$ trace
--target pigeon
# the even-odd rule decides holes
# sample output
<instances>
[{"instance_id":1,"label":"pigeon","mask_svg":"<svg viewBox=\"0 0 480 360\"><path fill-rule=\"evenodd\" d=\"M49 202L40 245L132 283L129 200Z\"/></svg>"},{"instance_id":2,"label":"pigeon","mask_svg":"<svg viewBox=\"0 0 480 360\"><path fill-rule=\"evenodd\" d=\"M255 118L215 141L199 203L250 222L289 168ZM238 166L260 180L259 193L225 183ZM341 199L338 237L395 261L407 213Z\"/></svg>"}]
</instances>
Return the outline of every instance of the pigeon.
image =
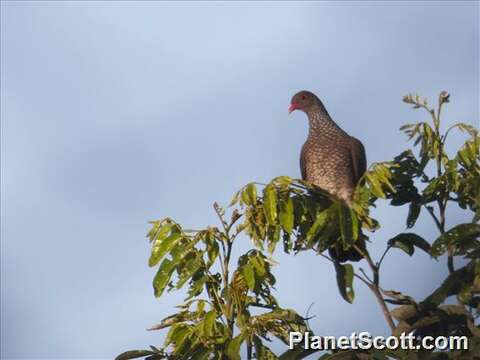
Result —
<instances>
[{"instance_id":1,"label":"pigeon","mask_svg":"<svg viewBox=\"0 0 480 360\"><path fill-rule=\"evenodd\" d=\"M355 188L366 169L366 156L363 144L357 139L351 136L338 126L328 113L320 99L314 93L303 90L293 96L289 109L289 114L298 109L306 113L309 123L308 136L301 150L300 157L300 166L302 179L316 186L337 198L342 200L351 208ZM353 248L344 251L341 245L330 249L330 255L341 262L348 260L357 261L363 257Z\"/></svg>"}]
</instances>

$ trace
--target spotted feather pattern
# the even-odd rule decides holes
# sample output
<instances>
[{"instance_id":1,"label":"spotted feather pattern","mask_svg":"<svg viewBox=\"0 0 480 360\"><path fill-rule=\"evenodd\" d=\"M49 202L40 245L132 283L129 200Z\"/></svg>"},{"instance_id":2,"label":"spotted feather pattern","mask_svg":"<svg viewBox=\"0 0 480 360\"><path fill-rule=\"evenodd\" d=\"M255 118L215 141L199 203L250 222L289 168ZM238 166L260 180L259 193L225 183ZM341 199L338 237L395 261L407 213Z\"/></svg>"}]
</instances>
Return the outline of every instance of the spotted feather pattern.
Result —
<instances>
[{"instance_id":1,"label":"spotted feather pattern","mask_svg":"<svg viewBox=\"0 0 480 360\"><path fill-rule=\"evenodd\" d=\"M342 199L350 206L354 190L356 185L366 169L366 157L364 147L360 141L350 136L337 125L331 118L319 100L318 103L310 109L307 113L309 121L309 131L307 139L302 148L300 158L301 173L303 179Z\"/></svg>"}]
</instances>

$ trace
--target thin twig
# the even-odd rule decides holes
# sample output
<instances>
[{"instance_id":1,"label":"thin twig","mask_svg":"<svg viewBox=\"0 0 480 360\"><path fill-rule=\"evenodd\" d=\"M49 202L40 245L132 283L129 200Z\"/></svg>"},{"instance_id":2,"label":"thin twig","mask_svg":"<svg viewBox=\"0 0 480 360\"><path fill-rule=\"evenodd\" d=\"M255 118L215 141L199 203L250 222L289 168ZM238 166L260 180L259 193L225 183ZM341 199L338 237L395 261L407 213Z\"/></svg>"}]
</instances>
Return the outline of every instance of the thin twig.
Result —
<instances>
[{"instance_id":1,"label":"thin twig","mask_svg":"<svg viewBox=\"0 0 480 360\"><path fill-rule=\"evenodd\" d=\"M375 264L366 250L365 251L358 246L354 244L353 247L364 257L372 271L373 275L373 284L377 286L379 285L379 279L378 268Z\"/></svg>"},{"instance_id":2,"label":"thin twig","mask_svg":"<svg viewBox=\"0 0 480 360\"><path fill-rule=\"evenodd\" d=\"M358 245L352 245L365 259L370 267L373 274L373 283L370 284L369 287L375 296L381 308L385 318L392 332L393 332L395 328L395 324L389 310L383 297L380 290L379 281L379 269L372 260L367 250L362 250Z\"/></svg>"},{"instance_id":3,"label":"thin twig","mask_svg":"<svg viewBox=\"0 0 480 360\"><path fill-rule=\"evenodd\" d=\"M229 233L230 229L234 222L233 220L229 226L221 213L219 205L216 203L214 203L213 207L224 228L224 240L222 237L222 251L223 257L221 256L220 260L220 264L222 269L222 273L224 285L224 289L228 289L229 285L229 265L233 244L233 239L231 239ZM225 314L230 332L233 334L234 326L234 318L233 314L230 314L230 310ZM230 296L227 296L226 299L227 303L226 307L231 310ZM225 243L225 242L227 247L225 250Z\"/></svg>"},{"instance_id":4,"label":"thin twig","mask_svg":"<svg viewBox=\"0 0 480 360\"><path fill-rule=\"evenodd\" d=\"M364 268L359 268L360 272L364 275L366 279L372 283L373 283L373 282L366 273L363 269Z\"/></svg>"},{"instance_id":5,"label":"thin twig","mask_svg":"<svg viewBox=\"0 0 480 360\"><path fill-rule=\"evenodd\" d=\"M437 113L436 117L434 112L431 113L434 122L436 135L439 140L438 156L436 156L437 176L438 178L442 176L442 165L443 149L445 138L444 136L442 140L440 133L440 117L443 103L448 102L448 92L446 95L446 100L442 97L443 91L440 95L439 100ZM438 199L437 202L438 205L440 218L437 225L441 234L445 233L445 218L446 208L448 200L449 195L448 193L445 199ZM451 246L448 249L447 267L451 275L455 270L453 259L453 250Z\"/></svg>"},{"instance_id":6,"label":"thin twig","mask_svg":"<svg viewBox=\"0 0 480 360\"><path fill-rule=\"evenodd\" d=\"M314 317L316 316L310 317L309 318L309 313L311 309L314 304L314 302L312 302L309 306L307 310L305 318L307 326L307 329L311 330L311 328L309 324L309 320Z\"/></svg>"},{"instance_id":7,"label":"thin twig","mask_svg":"<svg viewBox=\"0 0 480 360\"><path fill-rule=\"evenodd\" d=\"M423 206L425 207L433 219L437 227L440 232L442 231L442 227L440 222L436 215L435 215L434 211L432 207L425 204Z\"/></svg>"},{"instance_id":8,"label":"thin twig","mask_svg":"<svg viewBox=\"0 0 480 360\"><path fill-rule=\"evenodd\" d=\"M380 267L387 253L391 248L393 246L389 245L388 245L381 257L379 261L378 261L376 266L377 266L378 269L380 269Z\"/></svg>"},{"instance_id":9,"label":"thin twig","mask_svg":"<svg viewBox=\"0 0 480 360\"><path fill-rule=\"evenodd\" d=\"M215 202L213 205L213 207L226 233L228 233L228 225L225 221L220 211L220 209L219 205Z\"/></svg>"}]
</instances>

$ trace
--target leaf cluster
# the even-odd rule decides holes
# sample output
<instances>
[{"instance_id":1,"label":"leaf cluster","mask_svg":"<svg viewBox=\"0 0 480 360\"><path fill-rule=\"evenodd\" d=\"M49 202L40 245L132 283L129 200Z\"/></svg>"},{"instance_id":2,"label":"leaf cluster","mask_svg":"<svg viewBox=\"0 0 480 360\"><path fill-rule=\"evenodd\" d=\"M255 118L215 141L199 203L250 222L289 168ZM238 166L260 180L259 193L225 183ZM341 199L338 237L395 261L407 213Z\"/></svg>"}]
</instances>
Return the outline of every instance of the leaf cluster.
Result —
<instances>
[{"instance_id":1,"label":"leaf cluster","mask_svg":"<svg viewBox=\"0 0 480 360\"><path fill-rule=\"evenodd\" d=\"M185 288L187 293L184 303L178 306L179 311L153 326L149 330L169 329L162 348L153 347L149 350L129 351L118 356L117 360L122 360L148 356L149 359L240 359L240 348L242 344L247 343L251 353L267 358L274 355L266 344L274 336L287 344L289 331L306 331L305 319L292 310L281 308L272 293L276 281L271 269L275 262L260 250L252 249L239 257L236 266L232 272L231 255L235 240L245 226L239 225L234 229L235 225L242 215L236 210L232 211L228 221L224 210L215 203L214 207L222 224L220 228L213 226L197 231L183 229L181 225L169 218L151 222L152 226L147 236L152 244L149 266L158 268L153 283L155 297L161 297L165 292Z\"/></svg>"},{"instance_id":2,"label":"leaf cluster","mask_svg":"<svg viewBox=\"0 0 480 360\"><path fill-rule=\"evenodd\" d=\"M152 245L149 266L157 268L153 282L154 296L162 298L165 292L185 289L187 296L176 312L149 330L169 329L162 347L122 353L117 359L122 360L143 357L150 359L240 359L244 347L248 359L301 359L313 352L299 347L278 356L267 346L273 337L287 344L290 331L306 332L309 320L291 309L281 308L274 295L275 278L271 268L276 264L272 257L279 244L281 252L297 254L304 251L312 251L332 262L341 298L350 303L355 300L354 281L358 280L370 289L378 302L393 335L412 332L417 336L464 335L469 337L471 349L480 349L480 331L477 320L480 316L480 162L480 138L475 127L459 122L442 133L440 118L442 108L450 99L450 94L441 92L436 109L429 107L427 100L411 95L404 96L404 102L427 112L429 121L404 125L401 129L413 143L413 147L404 151L391 161L372 164L357 186L351 206L311 184L285 176L277 177L267 184L249 183L235 193L228 209L213 205L221 225L198 230L187 230L170 218L151 222L151 228L147 235ZM383 289L380 282L381 265L392 249L398 249L412 257L417 249L436 259L446 257L449 275L428 297L420 301L398 291ZM409 230L384 241L385 251L379 260L372 259L368 250L380 223L369 214L379 200L388 201L391 206L407 206L406 228L412 230L422 212L431 218L438 232L438 238L426 239ZM321 359L467 359L468 353L452 351L448 353L428 352L416 353L398 350L394 351L337 351L323 354ZM471 220L448 229L446 225L446 208L455 205L472 214ZM451 157L446 152L448 135L454 130L460 130L469 137ZM241 234L251 239L253 248L232 261L232 251ZM370 270L370 275L350 261L364 259ZM341 256L353 250L359 257L354 259ZM454 305L445 303L452 295L458 302ZM457 258L462 258L463 267L454 267Z\"/></svg>"}]
</instances>

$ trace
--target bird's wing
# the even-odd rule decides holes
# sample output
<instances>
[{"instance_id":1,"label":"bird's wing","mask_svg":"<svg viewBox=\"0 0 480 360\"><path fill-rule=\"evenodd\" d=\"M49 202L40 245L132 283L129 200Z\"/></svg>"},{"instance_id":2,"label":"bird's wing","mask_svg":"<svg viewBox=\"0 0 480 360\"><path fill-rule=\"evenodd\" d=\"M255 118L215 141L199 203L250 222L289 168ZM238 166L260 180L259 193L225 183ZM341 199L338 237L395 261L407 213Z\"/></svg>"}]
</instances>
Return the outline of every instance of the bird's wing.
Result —
<instances>
[{"instance_id":1,"label":"bird's wing","mask_svg":"<svg viewBox=\"0 0 480 360\"><path fill-rule=\"evenodd\" d=\"M306 168L305 149L305 143L302 147L300 155L300 168L301 172L302 180L306 180Z\"/></svg>"},{"instance_id":2,"label":"bird's wing","mask_svg":"<svg viewBox=\"0 0 480 360\"><path fill-rule=\"evenodd\" d=\"M364 147L362 143L357 139L351 136L351 153L353 169L354 179L354 183L357 184L359 180L366 170L366 156Z\"/></svg>"}]
</instances>

